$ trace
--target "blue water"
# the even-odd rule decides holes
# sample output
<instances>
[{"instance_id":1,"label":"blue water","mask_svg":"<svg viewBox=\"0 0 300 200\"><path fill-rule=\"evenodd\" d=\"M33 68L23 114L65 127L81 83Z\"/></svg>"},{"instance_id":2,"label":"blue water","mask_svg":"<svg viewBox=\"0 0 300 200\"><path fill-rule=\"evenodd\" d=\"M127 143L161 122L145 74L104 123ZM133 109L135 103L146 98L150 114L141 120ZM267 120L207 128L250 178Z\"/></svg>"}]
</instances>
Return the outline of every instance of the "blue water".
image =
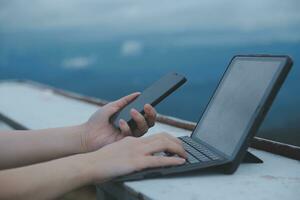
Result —
<instances>
[{"instance_id":1,"label":"blue water","mask_svg":"<svg viewBox=\"0 0 300 200\"><path fill-rule=\"evenodd\" d=\"M51 85L56 87L91 96L109 100L113 100L132 92L142 90L167 72L174 71L184 74L188 79L187 83L157 107L158 112L193 121L198 120L220 78L232 56L238 54L254 54L261 53L290 55L293 59L295 64L278 96L261 129L260 134L283 141L287 141L299 145L300 100L299 83L300 71L298 65L300 58L300 43L280 43L260 45L232 45L213 47L197 45L177 48L165 46L154 47L145 43L142 55L131 57L124 57L119 54L120 43L116 42L82 43L78 42L62 43L38 38L37 42L20 38L19 42L13 40L11 36L6 36L1 46L0 53L0 79L28 79ZM99 59L87 68L78 69L61 68L61 60L70 55L90 55L91 53ZM289 137L281 136L289 133Z\"/></svg>"},{"instance_id":2,"label":"blue water","mask_svg":"<svg viewBox=\"0 0 300 200\"><path fill-rule=\"evenodd\" d=\"M260 136L300 146L300 88L299 84L300 74L300 26L299 1L294 0L278 1L272 4L267 0L245 2L241 1L199 1L189 0L177 2L167 0L163 2L157 1L112 1L93 0L87 1L81 0L65 1L58 4L54 0L35 1L0 1L0 79L29 79L67 90L112 101L134 91L141 91L164 74L174 71L184 74L188 79L187 83L157 107L158 112L192 121L198 120L221 76L232 57L237 54L283 54L291 56L294 61L294 66L278 95L259 132Z\"/></svg>"}]
</instances>

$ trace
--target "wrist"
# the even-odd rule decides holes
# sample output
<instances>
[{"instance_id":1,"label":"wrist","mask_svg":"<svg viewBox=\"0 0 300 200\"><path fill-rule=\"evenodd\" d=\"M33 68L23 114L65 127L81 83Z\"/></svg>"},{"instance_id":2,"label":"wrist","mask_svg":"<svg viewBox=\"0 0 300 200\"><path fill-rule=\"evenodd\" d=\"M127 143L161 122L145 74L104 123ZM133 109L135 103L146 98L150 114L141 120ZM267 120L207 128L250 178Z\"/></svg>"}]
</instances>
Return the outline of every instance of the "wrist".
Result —
<instances>
[{"instance_id":1,"label":"wrist","mask_svg":"<svg viewBox=\"0 0 300 200\"><path fill-rule=\"evenodd\" d=\"M87 143L87 137L86 139L87 132L88 130L87 125L86 123L82 123L84 124L81 124L75 127L75 129L79 130L77 131L77 135L76 135L78 143L79 143L78 148L79 146L78 153L88 153L89 151Z\"/></svg>"},{"instance_id":2,"label":"wrist","mask_svg":"<svg viewBox=\"0 0 300 200\"><path fill-rule=\"evenodd\" d=\"M86 175L91 183L102 183L107 181L111 179L110 172L110 168L108 164L109 161L106 158L102 150L98 150L98 151L87 153L81 155L84 155L83 161L85 164L86 171Z\"/></svg>"},{"instance_id":3,"label":"wrist","mask_svg":"<svg viewBox=\"0 0 300 200\"><path fill-rule=\"evenodd\" d=\"M95 171L94 168L95 168L92 164L89 158L89 155L87 154L79 154L75 156L77 157L76 158L75 160L77 167L78 165L78 169L80 176L79 176L81 181L85 184L84 185L88 184L92 184L95 183L94 179L95 175Z\"/></svg>"}]
</instances>

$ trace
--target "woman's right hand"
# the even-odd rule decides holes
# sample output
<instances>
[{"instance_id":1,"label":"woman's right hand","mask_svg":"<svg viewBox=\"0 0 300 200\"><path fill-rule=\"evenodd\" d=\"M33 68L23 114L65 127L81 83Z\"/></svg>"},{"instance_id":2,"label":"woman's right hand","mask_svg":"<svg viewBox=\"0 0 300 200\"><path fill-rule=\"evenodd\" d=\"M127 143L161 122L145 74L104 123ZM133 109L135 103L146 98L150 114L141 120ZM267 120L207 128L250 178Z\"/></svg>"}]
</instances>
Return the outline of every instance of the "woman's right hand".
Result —
<instances>
[{"instance_id":1,"label":"woman's right hand","mask_svg":"<svg viewBox=\"0 0 300 200\"><path fill-rule=\"evenodd\" d=\"M160 133L153 136L138 138L128 136L121 140L106 146L97 151L86 154L87 163L89 166L91 179L95 183L100 183L111 179L115 177L131 173L132 172L148 168L157 167L180 165L185 163L186 154L183 148L180 140L165 133ZM158 152L167 152L175 154L181 157L157 156L153 155Z\"/></svg>"},{"instance_id":2,"label":"woman's right hand","mask_svg":"<svg viewBox=\"0 0 300 200\"><path fill-rule=\"evenodd\" d=\"M96 151L88 153L77 154L63 158L28 166L4 170L0 170L0 199L25 199L56 199L61 195L74 189L86 185L94 183L102 183L118 176L127 174L136 171L151 167L155 167L184 164L186 155L181 143L178 139L166 134L159 134L148 137L141 137L137 138L129 136L111 144L107 145ZM153 156L154 153L164 151L176 154L184 158L174 157ZM30 179L30 184L27 183Z\"/></svg>"}]
</instances>

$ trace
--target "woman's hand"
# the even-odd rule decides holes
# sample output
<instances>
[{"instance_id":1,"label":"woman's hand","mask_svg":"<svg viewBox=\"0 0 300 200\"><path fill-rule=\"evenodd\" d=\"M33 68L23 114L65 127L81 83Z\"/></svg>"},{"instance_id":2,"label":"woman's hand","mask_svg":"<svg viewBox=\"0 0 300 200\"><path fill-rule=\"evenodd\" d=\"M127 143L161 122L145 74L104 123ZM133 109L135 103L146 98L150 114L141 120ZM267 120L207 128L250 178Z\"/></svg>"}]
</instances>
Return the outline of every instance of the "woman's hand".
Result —
<instances>
[{"instance_id":1,"label":"woman's hand","mask_svg":"<svg viewBox=\"0 0 300 200\"><path fill-rule=\"evenodd\" d=\"M159 167L176 165L180 165L185 163L186 154L183 148L180 140L167 134L157 134L152 136L139 138L131 137L126 137L119 141L104 147L97 151L83 155L85 158L84 162L89 164L90 176L94 183L104 182L115 177L127 174L147 168ZM158 152L170 152L178 155L181 157L155 156L153 154Z\"/></svg>"},{"instance_id":2,"label":"woman's hand","mask_svg":"<svg viewBox=\"0 0 300 200\"><path fill-rule=\"evenodd\" d=\"M84 127L81 136L82 144L83 148L83 152L87 152L94 151L108 144L112 143L121 139L127 136L140 136L147 132L150 127L154 126L156 118L156 111L151 105L147 104L144 107L145 117L133 108L130 113L137 126L136 130L131 130L128 125L126 121L120 120L119 124L120 130L114 127L109 121L111 116L120 110L136 98L137 98L140 93L134 93L124 97L116 101L109 103L101 108L91 116L89 120L82 126Z\"/></svg>"},{"instance_id":3,"label":"woman's hand","mask_svg":"<svg viewBox=\"0 0 300 200\"><path fill-rule=\"evenodd\" d=\"M185 152L181 145L179 140L168 135L163 134L153 136L140 138L131 137L127 137L119 141L104 147L97 151L69 156L61 159L57 159L33 165L0 171L0 199L55 199L63 194L80 187L95 183L102 183L115 177L151 167L155 167L184 164L185 160L178 157L170 157L154 156L153 153L164 151L177 154L185 158ZM30 179L30 184L27 183Z\"/></svg>"}]
</instances>

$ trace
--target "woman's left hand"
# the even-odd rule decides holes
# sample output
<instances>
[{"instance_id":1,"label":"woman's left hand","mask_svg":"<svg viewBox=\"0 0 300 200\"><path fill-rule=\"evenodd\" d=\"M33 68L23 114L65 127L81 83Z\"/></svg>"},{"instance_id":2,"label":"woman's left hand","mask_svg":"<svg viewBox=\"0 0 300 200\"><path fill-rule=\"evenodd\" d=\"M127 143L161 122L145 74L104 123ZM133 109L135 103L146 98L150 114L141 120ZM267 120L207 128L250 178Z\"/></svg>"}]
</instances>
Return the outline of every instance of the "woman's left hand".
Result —
<instances>
[{"instance_id":1,"label":"woman's left hand","mask_svg":"<svg viewBox=\"0 0 300 200\"><path fill-rule=\"evenodd\" d=\"M83 152L87 152L94 151L108 144L112 143L121 139L127 136L141 136L147 132L150 127L154 126L156 118L156 111L151 105L147 104L144 107L145 114L144 116L134 109L131 110L130 113L137 126L134 130L131 130L126 121L120 119L119 124L120 130L114 127L110 122L110 117L119 111L133 100L138 97L140 93L133 93L118 100L107 104L94 113L87 122L83 124L83 130L81 135L82 147Z\"/></svg>"}]
</instances>

